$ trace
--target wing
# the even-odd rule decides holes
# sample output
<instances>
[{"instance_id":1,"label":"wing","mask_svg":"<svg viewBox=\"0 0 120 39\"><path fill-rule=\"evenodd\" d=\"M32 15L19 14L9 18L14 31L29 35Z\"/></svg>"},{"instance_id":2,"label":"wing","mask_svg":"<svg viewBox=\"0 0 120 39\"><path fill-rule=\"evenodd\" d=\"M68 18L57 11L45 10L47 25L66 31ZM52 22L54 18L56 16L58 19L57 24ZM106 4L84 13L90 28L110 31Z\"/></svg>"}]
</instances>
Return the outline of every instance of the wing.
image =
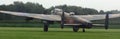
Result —
<instances>
[{"instance_id":1,"label":"wing","mask_svg":"<svg viewBox=\"0 0 120 39\"><path fill-rule=\"evenodd\" d=\"M84 19L91 20L100 20L105 19L106 14L102 14L100 15L75 15L75 17L78 17L79 19L79 17ZM120 14L109 14L109 18L115 18L120 17Z\"/></svg>"},{"instance_id":2,"label":"wing","mask_svg":"<svg viewBox=\"0 0 120 39\"><path fill-rule=\"evenodd\" d=\"M17 12L5 11L0 11L0 13L8 14L18 16L30 17L40 19L45 20L56 21L60 21L61 19L62 18L58 15L51 15L39 14L33 14L27 13Z\"/></svg>"}]
</instances>

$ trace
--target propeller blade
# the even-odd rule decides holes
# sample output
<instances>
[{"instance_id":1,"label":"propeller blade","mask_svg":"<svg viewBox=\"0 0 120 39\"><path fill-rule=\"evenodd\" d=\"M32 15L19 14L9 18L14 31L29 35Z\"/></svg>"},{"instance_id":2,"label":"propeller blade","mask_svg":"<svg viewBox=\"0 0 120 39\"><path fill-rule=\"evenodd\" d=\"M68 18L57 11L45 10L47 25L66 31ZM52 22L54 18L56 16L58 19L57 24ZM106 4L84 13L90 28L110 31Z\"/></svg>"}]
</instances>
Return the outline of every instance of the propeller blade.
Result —
<instances>
[{"instance_id":1,"label":"propeller blade","mask_svg":"<svg viewBox=\"0 0 120 39\"><path fill-rule=\"evenodd\" d=\"M107 30L109 26L109 13L107 13L105 19L105 29Z\"/></svg>"}]
</instances>

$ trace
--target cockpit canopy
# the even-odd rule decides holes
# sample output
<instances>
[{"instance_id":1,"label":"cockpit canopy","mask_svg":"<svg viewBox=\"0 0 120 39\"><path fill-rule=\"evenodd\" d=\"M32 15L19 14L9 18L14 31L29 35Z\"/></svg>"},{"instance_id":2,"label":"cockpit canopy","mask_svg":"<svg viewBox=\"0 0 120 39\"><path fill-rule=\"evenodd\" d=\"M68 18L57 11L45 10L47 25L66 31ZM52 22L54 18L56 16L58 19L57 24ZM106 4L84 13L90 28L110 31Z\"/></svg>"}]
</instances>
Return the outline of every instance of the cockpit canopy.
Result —
<instances>
[{"instance_id":1,"label":"cockpit canopy","mask_svg":"<svg viewBox=\"0 0 120 39\"><path fill-rule=\"evenodd\" d=\"M70 12L70 15L75 15L75 13L74 12Z\"/></svg>"},{"instance_id":2,"label":"cockpit canopy","mask_svg":"<svg viewBox=\"0 0 120 39\"><path fill-rule=\"evenodd\" d=\"M50 14L55 14L59 12L63 12L62 9L56 8L50 12L52 13Z\"/></svg>"}]
</instances>

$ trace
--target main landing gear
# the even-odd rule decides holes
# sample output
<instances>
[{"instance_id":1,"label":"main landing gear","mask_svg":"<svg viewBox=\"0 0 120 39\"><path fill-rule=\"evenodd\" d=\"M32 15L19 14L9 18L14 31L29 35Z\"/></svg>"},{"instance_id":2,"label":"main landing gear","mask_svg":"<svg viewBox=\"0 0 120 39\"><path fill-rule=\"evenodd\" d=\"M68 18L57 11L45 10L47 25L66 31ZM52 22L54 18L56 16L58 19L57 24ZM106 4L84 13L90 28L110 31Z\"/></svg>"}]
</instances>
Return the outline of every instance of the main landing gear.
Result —
<instances>
[{"instance_id":1,"label":"main landing gear","mask_svg":"<svg viewBox=\"0 0 120 39\"><path fill-rule=\"evenodd\" d=\"M81 26L73 26L73 30L74 32L78 32L80 27ZM82 32L85 32L85 28L86 27L82 26Z\"/></svg>"},{"instance_id":2,"label":"main landing gear","mask_svg":"<svg viewBox=\"0 0 120 39\"><path fill-rule=\"evenodd\" d=\"M78 31L80 27L78 26L73 26L73 30L74 32L78 32Z\"/></svg>"},{"instance_id":3,"label":"main landing gear","mask_svg":"<svg viewBox=\"0 0 120 39\"><path fill-rule=\"evenodd\" d=\"M48 29L49 25L48 21L43 21L44 26L43 30L45 31L43 32L48 32ZM73 30L74 32L78 32L80 27L81 26L73 26ZM82 32L85 32L85 28L86 27L82 26Z\"/></svg>"},{"instance_id":4,"label":"main landing gear","mask_svg":"<svg viewBox=\"0 0 120 39\"><path fill-rule=\"evenodd\" d=\"M45 33L46 31L47 33L49 24L47 21L43 21L44 27L43 29Z\"/></svg>"}]
</instances>

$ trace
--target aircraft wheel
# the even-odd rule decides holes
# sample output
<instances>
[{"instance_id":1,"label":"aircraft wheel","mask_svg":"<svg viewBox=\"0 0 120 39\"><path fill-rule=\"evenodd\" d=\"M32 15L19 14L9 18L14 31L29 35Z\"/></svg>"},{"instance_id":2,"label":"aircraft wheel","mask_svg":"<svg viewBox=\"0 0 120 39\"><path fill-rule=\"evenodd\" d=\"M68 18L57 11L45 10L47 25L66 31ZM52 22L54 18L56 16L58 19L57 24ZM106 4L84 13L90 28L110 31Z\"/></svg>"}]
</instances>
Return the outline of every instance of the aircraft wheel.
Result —
<instances>
[{"instance_id":1,"label":"aircraft wheel","mask_svg":"<svg viewBox=\"0 0 120 39\"><path fill-rule=\"evenodd\" d=\"M79 26L73 26L73 30L74 32L78 32L79 28Z\"/></svg>"},{"instance_id":2,"label":"aircraft wheel","mask_svg":"<svg viewBox=\"0 0 120 39\"><path fill-rule=\"evenodd\" d=\"M43 21L44 25L44 32L47 32L48 31L48 27L49 25L47 21Z\"/></svg>"}]
</instances>

